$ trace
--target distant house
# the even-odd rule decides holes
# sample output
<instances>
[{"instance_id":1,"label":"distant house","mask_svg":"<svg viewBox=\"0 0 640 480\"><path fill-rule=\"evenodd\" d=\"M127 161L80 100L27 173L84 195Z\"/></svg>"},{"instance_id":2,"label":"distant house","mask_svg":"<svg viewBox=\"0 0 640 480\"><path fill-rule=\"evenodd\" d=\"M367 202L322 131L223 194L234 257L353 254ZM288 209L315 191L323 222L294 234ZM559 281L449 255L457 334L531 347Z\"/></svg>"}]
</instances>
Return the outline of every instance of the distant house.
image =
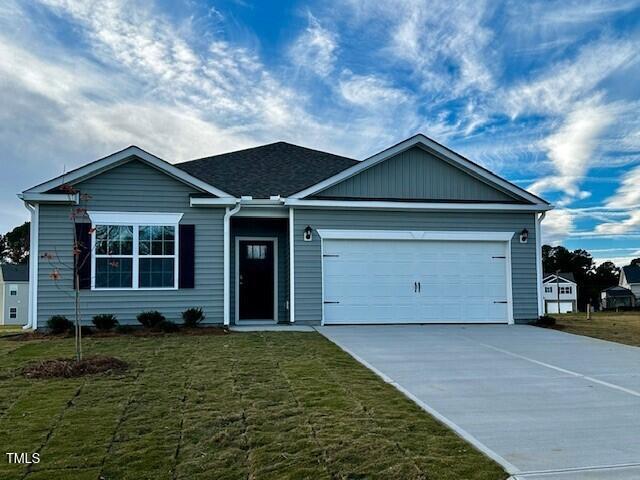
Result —
<instances>
[{"instance_id":1,"label":"distant house","mask_svg":"<svg viewBox=\"0 0 640 480\"><path fill-rule=\"evenodd\" d=\"M619 286L613 286L601 291L601 309L611 309L636 306L636 298L631 290L627 288Z\"/></svg>"},{"instance_id":2,"label":"distant house","mask_svg":"<svg viewBox=\"0 0 640 480\"><path fill-rule=\"evenodd\" d=\"M626 288L632 291L636 299L640 299L640 265L630 265L624 266L621 270L619 282L619 286Z\"/></svg>"},{"instance_id":3,"label":"distant house","mask_svg":"<svg viewBox=\"0 0 640 480\"><path fill-rule=\"evenodd\" d=\"M546 273L543 278L543 294L544 310L545 314L551 314L577 312L577 285L574 277L572 273L559 273L558 275L550 273Z\"/></svg>"},{"instance_id":4,"label":"distant house","mask_svg":"<svg viewBox=\"0 0 640 480\"><path fill-rule=\"evenodd\" d=\"M29 267L27 264L23 265L2 264L0 267L0 325L25 325L28 319L29 277Z\"/></svg>"}]
</instances>

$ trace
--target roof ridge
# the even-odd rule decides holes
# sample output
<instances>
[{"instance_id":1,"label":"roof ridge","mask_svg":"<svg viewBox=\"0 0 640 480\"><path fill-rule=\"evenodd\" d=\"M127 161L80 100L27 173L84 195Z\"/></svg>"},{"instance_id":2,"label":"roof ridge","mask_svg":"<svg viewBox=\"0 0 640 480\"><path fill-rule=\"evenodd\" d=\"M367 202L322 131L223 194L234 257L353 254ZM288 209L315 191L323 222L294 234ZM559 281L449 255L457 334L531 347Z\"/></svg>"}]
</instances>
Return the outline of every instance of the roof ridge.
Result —
<instances>
[{"instance_id":1,"label":"roof ridge","mask_svg":"<svg viewBox=\"0 0 640 480\"><path fill-rule=\"evenodd\" d=\"M280 144L289 146L308 151L341 158L347 160L358 162L359 160L337 154L295 144L281 140L278 141L237 150L230 151L184 161L173 164L176 165L182 165L188 163L196 162L202 160L209 160L218 159L229 155L256 150Z\"/></svg>"}]
</instances>

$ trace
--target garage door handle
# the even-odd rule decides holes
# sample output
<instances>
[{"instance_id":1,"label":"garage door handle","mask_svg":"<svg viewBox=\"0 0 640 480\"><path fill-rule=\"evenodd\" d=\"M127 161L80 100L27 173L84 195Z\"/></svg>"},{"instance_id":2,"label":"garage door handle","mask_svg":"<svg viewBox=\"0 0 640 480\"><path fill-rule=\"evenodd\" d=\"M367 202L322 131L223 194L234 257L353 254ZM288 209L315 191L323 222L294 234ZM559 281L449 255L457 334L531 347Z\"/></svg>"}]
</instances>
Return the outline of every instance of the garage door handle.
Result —
<instances>
[{"instance_id":1,"label":"garage door handle","mask_svg":"<svg viewBox=\"0 0 640 480\"><path fill-rule=\"evenodd\" d=\"M418 292L417 291L417 282L414 282L414 293Z\"/></svg>"},{"instance_id":2,"label":"garage door handle","mask_svg":"<svg viewBox=\"0 0 640 480\"><path fill-rule=\"evenodd\" d=\"M421 282L418 282L418 293L422 292L421 291Z\"/></svg>"},{"instance_id":3,"label":"garage door handle","mask_svg":"<svg viewBox=\"0 0 640 480\"><path fill-rule=\"evenodd\" d=\"M325 301L322 303L327 304L338 304L341 302L337 301Z\"/></svg>"},{"instance_id":4,"label":"garage door handle","mask_svg":"<svg viewBox=\"0 0 640 480\"><path fill-rule=\"evenodd\" d=\"M506 304L509 302L505 301L495 301L492 303L497 304Z\"/></svg>"}]
</instances>

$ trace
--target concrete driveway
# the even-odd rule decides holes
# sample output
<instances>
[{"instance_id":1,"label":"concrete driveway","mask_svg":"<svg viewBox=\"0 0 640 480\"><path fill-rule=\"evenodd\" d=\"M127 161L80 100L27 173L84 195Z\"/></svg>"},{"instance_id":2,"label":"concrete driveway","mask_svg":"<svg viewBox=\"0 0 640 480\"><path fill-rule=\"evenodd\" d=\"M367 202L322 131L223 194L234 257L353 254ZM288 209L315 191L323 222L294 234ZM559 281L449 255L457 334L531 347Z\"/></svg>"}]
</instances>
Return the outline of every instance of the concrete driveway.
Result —
<instances>
[{"instance_id":1,"label":"concrete driveway","mask_svg":"<svg viewBox=\"0 0 640 480\"><path fill-rule=\"evenodd\" d=\"M502 465L516 478L531 480L624 479L640 479L640 349L570 334L528 326L456 326L431 325L427 326L347 326L319 327L318 331L370 368Z\"/></svg>"}]
</instances>

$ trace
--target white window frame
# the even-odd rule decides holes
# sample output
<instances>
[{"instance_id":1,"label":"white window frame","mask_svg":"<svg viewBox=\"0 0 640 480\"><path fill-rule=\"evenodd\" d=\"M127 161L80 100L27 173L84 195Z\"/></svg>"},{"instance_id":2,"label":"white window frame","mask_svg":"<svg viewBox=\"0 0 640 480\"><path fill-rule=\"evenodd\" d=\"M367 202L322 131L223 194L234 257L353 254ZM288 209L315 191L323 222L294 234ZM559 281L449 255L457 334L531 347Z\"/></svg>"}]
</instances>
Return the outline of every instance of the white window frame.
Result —
<instances>
[{"instance_id":1,"label":"white window frame","mask_svg":"<svg viewBox=\"0 0 640 480\"><path fill-rule=\"evenodd\" d=\"M91 291L126 291L137 290L144 291L167 290L177 290L179 286L179 223L183 215L182 213L138 212L101 212L91 211L87 214L91 220L92 233L91 238ZM116 258L132 258L132 287L126 287L108 288L95 286L96 274L96 225L113 226L133 226L133 255L117 255ZM174 226L174 255L139 255L139 230L141 226ZM170 287L139 287L139 261L146 258L174 258L174 285ZM101 255L97 258L109 258Z\"/></svg>"},{"instance_id":2,"label":"white window frame","mask_svg":"<svg viewBox=\"0 0 640 480\"><path fill-rule=\"evenodd\" d=\"M10 296L16 296L18 295L18 291L19 289L17 284L10 284L9 287Z\"/></svg>"},{"instance_id":3,"label":"white window frame","mask_svg":"<svg viewBox=\"0 0 640 480\"><path fill-rule=\"evenodd\" d=\"M18 311L17 307L10 307L9 310L9 319L17 319L18 313Z\"/></svg>"}]
</instances>

